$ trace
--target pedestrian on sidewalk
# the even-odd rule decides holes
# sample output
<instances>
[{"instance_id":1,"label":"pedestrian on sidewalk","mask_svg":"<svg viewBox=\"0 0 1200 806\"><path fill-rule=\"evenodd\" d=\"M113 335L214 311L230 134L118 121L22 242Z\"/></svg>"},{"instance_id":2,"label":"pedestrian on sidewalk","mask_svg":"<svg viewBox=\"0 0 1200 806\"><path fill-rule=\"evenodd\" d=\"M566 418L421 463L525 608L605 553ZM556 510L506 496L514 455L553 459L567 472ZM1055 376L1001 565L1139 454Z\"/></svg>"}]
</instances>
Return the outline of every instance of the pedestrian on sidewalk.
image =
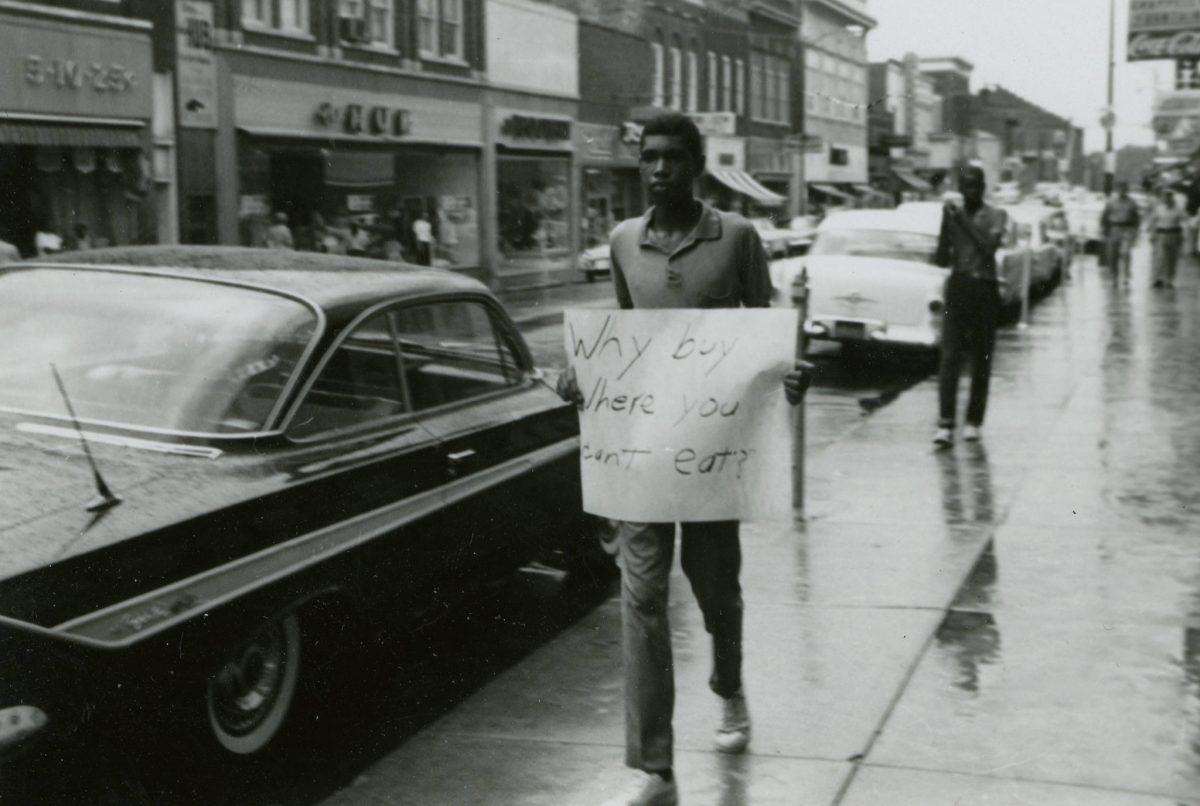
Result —
<instances>
[{"instance_id":1,"label":"pedestrian on sidewalk","mask_svg":"<svg viewBox=\"0 0 1200 806\"><path fill-rule=\"evenodd\" d=\"M963 438L968 441L978 441L987 403L992 357L1001 307L995 252L1002 245L1008 225L1007 215L1003 210L984 204L985 178L981 168L967 165L959 171L959 189L963 199L961 207L951 201L945 204L935 257L936 264L951 269L946 281L939 377L939 421L933 442L943 448L953 444L956 424L958 387L963 364L971 363L971 381Z\"/></svg>"},{"instance_id":2,"label":"pedestrian on sidewalk","mask_svg":"<svg viewBox=\"0 0 1200 806\"><path fill-rule=\"evenodd\" d=\"M1141 221L1137 204L1129 195L1129 183L1122 182L1117 185L1117 197L1107 202L1101 216L1101 228L1106 244L1106 262L1109 268L1113 286L1128 286L1130 276L1132 248L1136 240Z\"/></svg>"},{"instance_id":3,"label":"pedestrian on sidewalk","mask_svg":"<svg viewBox=\"0 0 1200 806\"><path fill-rule=\"evenodd\" d=\"M1173 288L1177 265L1183 241L1183 233L1186 216L1186 212L1176 204L1173 191L1168 188L1162 192L1161 199L1149 216L1147 228L1153 239L1153 288Z\"/></svg>"},{"instance_id":4,"label":"pedestrian on sidewalk","mask_svg":"<svg viewBox=\"0 0 1200 806\"><path fill-rule=\"evenodd\" d=\"M642 217L622 221L610 236L614 289L620 308L703 308L768 307L772 290L764 248L754 226L739 215L720 212L694 197L693 186L704 170L703 142L694 121L681 114L664 114L645 124L640 143L640 172L652 205ZM622 577L622 619L626 714L626 765L640 772L628 791L612 802L633 806L671 806L679 800L673 769L673 713L675 694L668 607L668 586L675 547L676 523L620 523L616 546ZM716 750L727 753L743 753L750 738L750 719L741 677L743 606L739 579L741 560L738 521L679 523L682 567L691 584L713 643L713 667L709 686L721 700L723 716L715 734ZM808 365L801 361L783 378L787 399L794 405L800 402L809 383ZM560 378L559 394L582 408L583 397L570 370Z\"/></svg>"}]
</instances>

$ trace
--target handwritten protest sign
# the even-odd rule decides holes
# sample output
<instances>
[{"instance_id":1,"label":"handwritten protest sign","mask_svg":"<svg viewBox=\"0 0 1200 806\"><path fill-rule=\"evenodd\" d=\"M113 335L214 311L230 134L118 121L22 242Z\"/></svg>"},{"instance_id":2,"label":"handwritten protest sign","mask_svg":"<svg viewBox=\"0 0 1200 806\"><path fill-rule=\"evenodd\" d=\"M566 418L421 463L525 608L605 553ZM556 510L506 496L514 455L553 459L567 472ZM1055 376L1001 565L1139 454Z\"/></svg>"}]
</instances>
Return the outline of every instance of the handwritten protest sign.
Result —
<instances>
[{"instance_id":1,"label":"handwritten protest sign","mask_svg":"<svg viewBox=\"0 0 1200 806\"><path fill-rule=\"evenodd\" d=\"M793 365L797 315L795 309L714 309L622 310L576 309L567 311L564 327L568 359L574 368L585 403L581 416L581 463L584 509L599 516L635 521L769 520L791 518L791 437L789 409L782 386L783 374Z\"/></svg>"}]
</instances>

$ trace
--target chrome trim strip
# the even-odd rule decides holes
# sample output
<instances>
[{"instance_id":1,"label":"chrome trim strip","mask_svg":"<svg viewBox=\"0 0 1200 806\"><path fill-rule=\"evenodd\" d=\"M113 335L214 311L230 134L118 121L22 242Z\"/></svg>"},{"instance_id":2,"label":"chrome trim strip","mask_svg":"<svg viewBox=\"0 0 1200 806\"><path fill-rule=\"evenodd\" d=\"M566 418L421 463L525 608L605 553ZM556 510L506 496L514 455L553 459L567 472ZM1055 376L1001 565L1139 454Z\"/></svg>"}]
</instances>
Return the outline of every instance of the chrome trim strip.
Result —
<instances>
[{"instance_id":1,"label":"chrome trim strip","mask_svg":"<svg viewBox=\"0 0 1200 806\"><path fill-rule=\"evenodd\" d=\"M141 129L148 123L145 119L92 117L64 115L4 112L0 112L0 121L48 123L57 124L92 125L118 128L130 128Z\"/></svg>"},{"instance_id":2,"label":"chrome trim strip","mask_svg":"<svg viewBox=\"0 0 1200 806\"><path fill-rule=\"evenodd\" d=\"M175 455L214 459L224 454L219 448L153 441L93 431L82 431L88 442L121 446ZM19 432L59 437L77 442L80 434L75 429L32 423L21 422L14 427Z\"/></svg>"},{"instance_id":3,"label":"chrome trim strip","mask_svg":"<svg viewBox=\"0 0 1200 806\"><path fill-rule=\"evenodd\" d=\"M17 622L23 628L46 632L71 641L102 648L124 647L164 631L187 619L370 541L485 490L579 451L577 435L437 488L323 528L193 576L49 628ZM247 582L229 589L221 583L235 574L247 577ZM116 640L96 636L111 633L116 630L131 631ZM140 617L154 622L142 628L130 625ZM129 612L140 607L140 615ZM0 616L0 621L14 621Z\"/></svg>"}]
</instances>

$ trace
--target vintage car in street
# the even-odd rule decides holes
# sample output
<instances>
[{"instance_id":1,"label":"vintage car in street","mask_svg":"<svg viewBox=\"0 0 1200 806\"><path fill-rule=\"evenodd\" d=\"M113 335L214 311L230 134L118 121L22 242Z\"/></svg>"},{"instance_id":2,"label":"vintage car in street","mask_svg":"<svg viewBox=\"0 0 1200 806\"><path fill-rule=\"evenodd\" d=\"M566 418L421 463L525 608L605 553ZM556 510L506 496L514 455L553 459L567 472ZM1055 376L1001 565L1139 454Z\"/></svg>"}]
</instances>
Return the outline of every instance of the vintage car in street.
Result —
<instances>
[{"instance_id":1,"label":"vintage car in street","mask_svg":"<svg viewBox=\"0 0 1200 806\"><path fill-rule=\"evenodd\" d=\"M610 245L606 242L581 251L577 261L577 268L584 276L587 282L591 283L595 281L597 277L611 274L612 265Z\"/></svg>"},{"instance_id":2,"label":"vintage car in street","mask_svg":"<svg viewBox=\"0 0 1200 806\"><path fill-rule=\"evenodd\" d=\"M805 330L812 339L837 341L852 347L869 344L901 346L932 352L940 345L945 270L933 264L940 222L940 206L936 212L921 208L912 211L871 209L831 213L819 225L813 245L805 257L782 260L772 266L775 305L792 305L791 286L802 269L807 270L810 292Z\"/></svg>"},{"instance_id":3,"label":"vintage car in street","mask_svg":"<svg viewBox=\"0 0 1200 806\"><path fill-rule=\"evenodd\" d=\"M1031 251L1029 284L1033 295L1043 293L1058 284L1066 274L1071 254L1066 216L1061 208L1037 204L1022 204L1002 207L1017 226L1016 236L1019 245Z\"/></svg>"},{"instance_id":4,"label":"vintage car in street","mask_svg":"<svg viewBox=\"0 0 1200 806\"><path fill-rule=\"evenodd\" d=\"M150 724L160 715L149 703L170 703L181 724L219 755L250 756L264 749L287 723L318 617L333 610L357 614L416 612L533 561L585 556L596 525L580 513L577 414L547 386L507 313L483 284L452 272L332 255L216 247L137 247L72 254L0 268L0 745L0 767L57 737L66 739L111 710L137 704Z\"/></svg>"}]
</instances>

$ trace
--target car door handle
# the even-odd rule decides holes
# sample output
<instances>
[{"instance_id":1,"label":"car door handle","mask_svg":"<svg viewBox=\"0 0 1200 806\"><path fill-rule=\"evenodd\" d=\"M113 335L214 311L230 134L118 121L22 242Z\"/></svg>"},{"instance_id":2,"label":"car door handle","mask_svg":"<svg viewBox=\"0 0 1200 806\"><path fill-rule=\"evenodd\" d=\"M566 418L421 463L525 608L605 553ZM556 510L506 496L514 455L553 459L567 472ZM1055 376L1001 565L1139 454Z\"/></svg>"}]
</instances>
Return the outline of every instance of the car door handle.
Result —
<instances>
[{"instance_id":1,"label":"car door handle","mask_svg":"<svg viewBox=\"0 0 1200 806\"><path fill-rule=\"evenodd\" d=\"M448 461L453 465L458 465L462 464L476 456L476 451L472 449L465 449L460 451L454 452L447 455Z\"/></svg>"}]
</instances>

